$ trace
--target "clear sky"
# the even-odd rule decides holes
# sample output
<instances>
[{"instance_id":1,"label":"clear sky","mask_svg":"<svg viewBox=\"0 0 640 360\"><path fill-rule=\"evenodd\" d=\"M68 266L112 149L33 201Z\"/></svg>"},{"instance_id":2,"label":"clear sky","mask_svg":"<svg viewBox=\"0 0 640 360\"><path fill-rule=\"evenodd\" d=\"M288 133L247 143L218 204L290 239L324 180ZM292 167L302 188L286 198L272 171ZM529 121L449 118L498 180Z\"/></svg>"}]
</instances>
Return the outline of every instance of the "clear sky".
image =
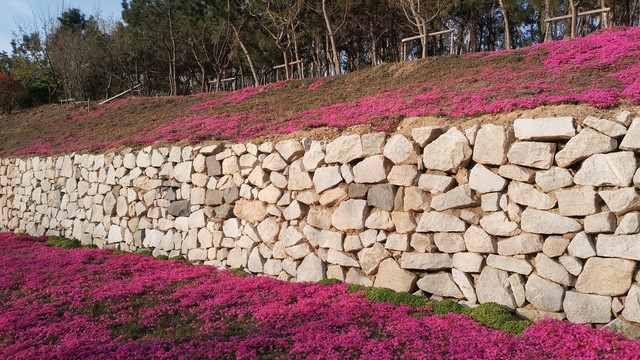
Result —
<instances>
[{"instance_id":1,"label":"clear sky","mask_svg":"<svg viewBox=\"0 0 640 360\"><path fill-rule=\"evenodd\" d=\"M114 18L120 21L122 8L121 4L123 0L0 0L0 51L6 51L10 56L11 52L11 47L10 42L13 36L11 32L17 32L20 27L26 29L30 32L37 29L37 24L42 24L41 19L55 19L65 10L71 8L79 8L86 17L99 13L103 19Z\"/></svg>"}]
</instances>

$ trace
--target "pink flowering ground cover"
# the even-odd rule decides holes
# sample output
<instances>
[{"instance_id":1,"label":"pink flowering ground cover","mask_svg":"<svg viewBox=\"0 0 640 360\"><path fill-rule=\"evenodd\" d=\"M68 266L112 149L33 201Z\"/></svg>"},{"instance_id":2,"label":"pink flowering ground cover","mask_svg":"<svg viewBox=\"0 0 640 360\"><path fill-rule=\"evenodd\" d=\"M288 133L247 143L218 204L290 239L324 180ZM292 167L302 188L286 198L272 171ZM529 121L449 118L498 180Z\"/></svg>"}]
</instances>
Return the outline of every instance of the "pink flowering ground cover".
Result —
<instances>
[{"instance_id":1,"label":"pink flowering ground cover","mask_svg":"<svg viewBox=\"0 0 640 360\"><path fill-rule=\"evenodd\" d=\"M600 108L615 106L621 102L640 103L640 28L615 28L597 32L583 38L551 42L520 49L462 56L429 58L400 64L384 64L374 68L336 77L278 82L256 88L172 98L133 98L118 100L98 107L91 113L81 113L49 126L53 131L32 134L30 139L14 149L2 150L3 155L26 154L47 154L92 149L102 150L118 146L144 146L162 141L168 142L187 141L195 143L210 139L240 141L326 126L341 128L368 123L373 129L383 131L393 130L404 117L435 115L454 120L459 117L503 112L519 108L531 108L551 104L584 103ZM128 127L125 116L144 116L149 113L146 124ZM173 103L188 102L187 107L175 107ZM162 104L161 113L151 111Z\"/></svg>"},{"instance_id":2,"label":"pink flowering ground cover","mask_svg":"<svg viewBox=\"0 0 640 360\"><path fill-rule=\"evenodd\" d=\"M435 316L427 308L416 309L425 316L416 317L413 308L369 301L361 293L349 294L344 284L324 286L307 283L290 284L263 277L243 277L204 266L189 266L181 261L161 261L135 254L114 255L112 251L93 249L64 250L47 246L33 238L0 232L0 356L4 359L506 359L631 359L640 357L640 343L606 331L553 320L542 321L525 330L521 337L489 329L462 315Z\"/></svg>"}]
</instances>

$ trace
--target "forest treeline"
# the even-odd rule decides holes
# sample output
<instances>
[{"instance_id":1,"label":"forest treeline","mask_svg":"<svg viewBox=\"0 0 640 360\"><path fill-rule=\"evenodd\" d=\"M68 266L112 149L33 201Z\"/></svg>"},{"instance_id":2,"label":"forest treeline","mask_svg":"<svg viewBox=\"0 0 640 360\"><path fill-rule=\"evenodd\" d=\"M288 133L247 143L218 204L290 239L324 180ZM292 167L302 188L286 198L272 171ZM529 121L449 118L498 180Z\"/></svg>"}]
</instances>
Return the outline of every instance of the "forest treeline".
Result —
<instances>
[{"instance_id":1,"label":"forest treeline","mask_svg":"<svg viewBox=\"0 0 640 360\"><path fill-rule=\"evenodd\" d=\"M552 40L580 36L601 28L615 26L637 26L640 20L640 0L284 0L123 0L121 22L85 14L73 7L65 10L53 19L41 19L35 31L22 30L14 35L11 54L0 53L0 93L10 88L24 90L11 102L29 106L69 98L85 100L105 98L138 85L142 95L177 95L259 85L286 78L314 77L340 74L389 62L447 54L463 54L521 47ZM579 14L606 7L610 10L603 16L599 13ZM574 14L552 23L544 19Z\"/></svg>"}]
</instances>

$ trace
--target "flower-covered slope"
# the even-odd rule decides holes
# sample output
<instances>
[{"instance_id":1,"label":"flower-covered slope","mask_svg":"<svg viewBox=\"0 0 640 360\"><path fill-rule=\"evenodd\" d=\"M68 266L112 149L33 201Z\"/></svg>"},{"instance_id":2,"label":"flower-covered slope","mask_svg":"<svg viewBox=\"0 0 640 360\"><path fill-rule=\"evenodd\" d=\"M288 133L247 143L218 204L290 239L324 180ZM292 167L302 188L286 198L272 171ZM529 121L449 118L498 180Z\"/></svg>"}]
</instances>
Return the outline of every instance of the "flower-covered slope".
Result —
<instances>
[{"instance_id":1,"label":"flower-covered slope","mask_svg":"<svg viewBox=\"0 0 640 360\"><path fill-rule=\"evenodd\" d=\"M148 145L162 140L173 141L188 140L195 143L209 139L244 141L260 136L293 132L303 129L326 126L342 128L359 124L371 124L374 130L392 130L402 118L410 116L435 115L454 117L500 112L520 108L532 108L547 104L570 103L585 103L602 108L616 105L621 101L640 102L640 28L620 28L601 31L583 38L545 43L522 49L455 57L429 58L401 64L385 64L376 68L332 78L286 81L255 88L244 88L233 92L195 95L196 105L173 112L167 106L164 116L119 137L109 137L100 126L108 118L122 116L133 108L140 112L153 108L159 99L151 98L131 98L100 106L92 113L78 115L53 127L67 129L63 136L45 133L39 134L16 153L41 154L88 149L102 149L122 145Z\"/></svg>"},{"instance_id":2,"label":"flower-covered slope","mask_svg":"<svg viewBox=\"0 0 640 360\"><path fill-rule=\"evenodd\" d=\"M160 261L138 255L113 255L110 251L93 249L69 250L47 247L31 238L0 232L0 354L7 359L231 359L352 359L630 359L640 357L640 342L627 340L606 330L597 330L566 322L546 320L529 327L520 337L489 329L461 315L413 317L413 308L372 302L364 298L361 293L349 294L345 285L321 286L310 283L291 284L262 277L243 278L211 267L189 266L180 261Z\"/></svg>"}]
</instances>

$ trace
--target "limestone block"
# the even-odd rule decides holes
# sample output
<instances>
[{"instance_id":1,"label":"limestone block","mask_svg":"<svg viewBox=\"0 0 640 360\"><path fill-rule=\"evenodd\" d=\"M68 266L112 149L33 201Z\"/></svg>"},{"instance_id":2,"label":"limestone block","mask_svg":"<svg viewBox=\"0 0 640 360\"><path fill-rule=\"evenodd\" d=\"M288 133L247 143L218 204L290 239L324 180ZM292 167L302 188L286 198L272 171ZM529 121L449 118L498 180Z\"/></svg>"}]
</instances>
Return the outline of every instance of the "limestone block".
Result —
<instances>
[{"instance_id":1,"label":"limestone block","mask_svg":"<svg viewBox=\"0 0 640 360\"><path fill-rule=\"evenodd\" d=\"M383 184L370 187L367 193L367 205L371 206L388 211L393 211L397 191L396 187L388 184Z\"/></svg>"},{"instance_id":2,"label":"limestone block","mask_svg":"<svg viewBox=\"0 0 640 360\"><path fill-rule=\"evenodd\" d=\"M450 254L436 253L412 253L406 252L402 254L401 263L402 269L431 270L440 270L452 268L452 258Z\"/></svg>"},{"instance_id":3,"label":"limestone block","mask_svg":"<svg viewBox=\"0 0 640 360\"><path fill-rule=\"evenodd\" d=\"M583 161L580 170L574 175L574 182L580 185L603 186L619 186L624 187L630 185L633 179L633 176L637 168L637 160L632 152L627 151L623 152L617 152L606 154L596 154Z\"/></svg>"},{"instance_id":4,"label":"limestone block","mask_svg":"<svg viewBox=\"0 0 640 360\"><path fill-rule=\"evenodd\" d=\"M452 257L452 267L461 271L465 273L479 273L484 265L484 257L480 254L473 252L460 252L458 253L454 253Z\"/></svg>"},{"instance_id":5,"label":"limestone block","mask_svg":"<svg viewBox=\"0 0 640 360\"><path fill-rule=\"evenodd\" d=\"M288 165L286 161L277 153L273 153L266 156L262 163L262 167L270 171L281 171L285 169Z\"/></svg>"},{"instance_id":6,"label":"limestone block","mask_svg":"<svg viewBox=\"0 0 640 360\"><path fill-rule=\"evenodd\" d=\"M175 180L181 182L185 183L191 181L191 177L193 170L192 162L186 161L187 162L182 162L175 165L173 173Z\"/></svg>"},{"instance_id":7,"label":"limestone block","mask_svg":"<svg viewBox=\"0 0 640 360\"><path fill-rule=\"evenodd\" d=\"M433 211L422 213L422 215L416 229L417 232L464 232L467 226L465 222L455 216L443 213Z\"/></svg>"},{"instance_id":8,"label":"limestone block","mask_svg":"<svg viewBox=\"0 0 640 360\"><path fill-rule=\"evenodd\" d=\"M297 140L293 139L285 140L279 142L275 144L275 148L285 161L290 162L302 156L305 152L303 147L301 143Z\"/></svg>"},{"instance_id":9,"label":"limestone block","mask_svg":"<svg viewBox=\"0 0 640 360\"><path fill-rule=\"evenodd\" d=\"M568 190L564 190L556 192L556 196L558 200L559 214L567 216L581 216L592 215L598 211L597 203L598 201L594 188L589 186Z\"/></svg>"},{"instance_id":10,"label":"limestone block","mask_svg":"<svg viewBox=\"0 0 640 360\"><path fill-rule=\"evenodd\" d=\"M536 234L525 233L512 237L502 241L499 241L497 245L497 250L498 254L506 256L524 254L528 254L540 252L543 248L543 236Z\"/></svg>"},{"instance_id":11,"label":"limestone block","mask_svg":"<svg viewBox=\"0 0 640 360\"><path fill-rule=\"evenodd\" d=\"M406 212L392 212L391 215L392 220L395 225L396 232L403 234L410 233L414 231L416 227L416 223L413 217L410 213Z\"/></svg>"},{"instance_id":12,"label":"limestone block","mask_svg":"<svg viewBox=\"0 0 640 360\"><path fill-rule=\"evenodd\" d=\"M615 150L617 147L617 141L611 137L589 128L585 128L579 133L568 141L564 149L560 150L556 155L556 163L561 167L565 168L594 154L606 153Z\"/></svg>"},{"instance_id":13,"label":"limestone block","mask_svg":"<svg viewBox=\"0 0 640 360\"><path fill-rule=\"evenodd\" d=\"M550 169L545 171L537 172L535 176L535 182L544 192L548 192L573 185L573 177L570 172L566 169L558 167L554 167Z\"/></svg>"},{"instance_id":14,"label":"limestone block","mask_svg":"<svg viewBox=\"0 0 640 360\"><path fill-rule=\"evenodd\" d=\"M486 260L487 265L497 269L504 270L510 272L515 272L524 275L528 275L533 271L533 267L527 260L493 254L489 254Z\"/></svg>"},{"instance_id":15,"label":"limestone block","mask_svg":"<svg viewBox=\"0 0 640 360\"><path fill-rule=\"evenodd\" d=\"M326 230L322 230L319 234L318 239L318 243L320 248L334 249L339 251L343 251L343 233L339 232L332 231Z\"/></svg>"},{"instance_id":16,"label":"limestone block","mask_svg":"<svg viewBox=\"0 0 640 360\"><path fill-rule=\"evenodd\" d=\"M382 153L384 144L386 138L386 134L382 132L375 133L367 134L362 135L363 155L367 156L368 155L377 155Z\"/></svg>"},{"instance_id":17,"label":"limestone block","mask_svg":"<svg viewBox=\"0 0 640 360\"><path fill-rule=\"evenodd\" d=\"M524 306L526 303L526 292L525 288L526 282L523 276L519 274L515 273L507 277L517 306L520 307Z\"/></svg>"},{"instance_id":18,"label":"limestone block","mask_svg":"<svg viewBox=\"0 0 640 360\"><path fill-rule=\"evenodd\" d=\"M520 308L516 309L516 313L519 317L533 322L537 322L541 320L546 318L558 320L560 321L565 319L565 314L562 312L555 312L545 311L538 309L524 307L526 308Z\"/></svg>"},{"instance_id":19,"label":"limestone block","mask_svg":"<svg viewBox=\"0 0 640 360\"><path fill-rule=\"evenodd\" d=\"M343 180L337 165L333 165L335 166L330 166L318 168L314 173L313 178L313 184L317 193L320 193L337 185Z\"/></svg>"},{"instance_id":20,"label":"limestone block","mask_svg":"<svg viewBox=\"0 0 640 360\"><path fill-rule=\"evenodd\" d=\"M355 252L360 251L363 247L363 246L358 235L347 235L345 238L343 245L345 253L346 252Z\"/></svg>"},{"instance_id":21,"label":"limestone block","mask_svg":"<svg viewBox=\"0 0 640 360\"><path fill-rule=\"evenodd\" d=\"M303 190L308 189L314 186L314 184L309 173L305 170L303 165L301 161L297 160L292 163L289 168L288 186L286 187L290 190Z\"/></svg>"},{"instance_id":22,"label":"limestone block","mask_svg":"<svg viewBox=\"0 0 640 360\"><path fill-rule=\"evenodd\" d=\"M573 291L566 292L563 304L564 311L569 321L576 323L607 323L612 319L611 308L612 298L608 296L585 294Z\"/></svg>"},{"instance_id":23,"label":"limestone block","mask_svg":"<svg viewBox=\"0 0 640 360\"><path fill-rule=\"evenodd\" d=\"M385 249L383 245L379 243L375 243L372 247L363 249L358 253L358 260L361 267L365 274L370 275L376 273L381 262L385 259L391 257L391 253Z\"/></svg>"},{"instance_id":24,"label":"limestone block","mask_svg":"<svg viewBox=\"0 0 640 360\"><path fill-rule=\"evenodd\" d=\"M345 188L340 187L336 188L330 189L322 193L319 198L319 202L321 206L331 207L341 202L347 198L347 193Z\"/></svg>"},{"instance_id":25,"label":"limestone block","mask_svg":"<svg viewBox=\"0 0 640 360\"><path fill-rule=\"evenodd\" d=\"M544 118L532 119L520 118L515 120L513 125L516 138L520 140L533 140L537 141L552 140L564 140L569 139L576 135L574 119L570 117L558 117L554 118Z\"/></svg>"},{"instance_id":26,"label":"limestone block","mask_svg":"<svg viewBox=\"0 0 640 360\"><path fill-rule=\"evenodd\" d=\"M403 186L415 186L418 176L418 171L415 165L397 165L393 166L387 178L389 182L394 185Z\"/></svg>"},{"instance_id":27,"label":"limestone block","mask_svg":"<svg viewBox=\"0 0 640 360\"><path fill-rule=\"evenodd\" d=\"M640 149L640 117L637 117L632 120L627 132L620 144L620 149L625 150L636 150L636 151Z\"/></svg>"},{"instance_id":28,"label":"limestone block","mask_svg":"<svg viewBox=\"0 0 640 360\"><path fill-rule=\"evenodd\" d=\"M461 208L477 206L479 203L478 199L475 197L469 185L461 185L445 193L433 197L431 201L430 206L437 211L441 211L454 208Z\"/></svg>"},{"instance_id":29,"label":"limestone block","mask_svg":"<svg viewBox=\"0 0 640 360\"><path fill-rule=\"evenodd\" d=\"M507 163L507 153L514 140L514 133L511 127L500 126L491 124L486 124L481 127L476 136L473 152L473 160L477 163L481 164L502 165Z\"/></svg>"},{"instance_id":30,"label":"limestone block","mask_svg":"<svg viewBox=\"0 0 640 360\"><path fill-rule=\"evenodd\" d=\"M469 187L474 190L481 193L495 192L502 191L506 185L507 181L505 179L491 171L482 165L477 163L472 169L469 176Z\"/></svg>"},{"instance_id":31,"label":"limestone block","mask_svg":"<svg viewBox=\"0 0 640 360\"><path fill-rule=\"evenodd\" d=\"M597 118L590 116L584 119L583 124L592 128L604 134L615 138L623 136L627 133L627 128L623 125L609 120Z\"/></svg>"},{"instance_id":32,"label":"limestone block","mask_svg":"<svg viewBox=\"0 0 640 360\"><path fill-rule=\"evenodd\" d=\"M472 252L479 253L495 253L497 247L496 240L484 230L477 226L470 226L465 232L463 237L464 237L465 246L467 250Z\"/></svg>"},{"instance_id":33,"label":"limestone block","mask_svg":"<svg viewBox=\"0 0 640 360\"><path fill-rule=\"evenodd\" d=\"M233 213L237 218L245 220L254 223L264 220L267 214L266 208L266 204L261 201L254 201L243 199L239 199L236 203L233 209Z\"/></svg>"},{"instance_id":34,"label":"limestone block","mask_svg":"<svg viewBox=\"0 0 640 360\"><path fill-rule=\"evenodd\" d=\"M297 269L297 281L302 282L310 281L312 282L316 282L322 279L326 278L326 265L316 254L312 253L307 256L304 259Z\"/></svg>"},{"instance_id":35,"label":"limestone block","mask_svg":"<svg viewBox=\"0 0 640 360\"><path fill-rule=\"evenodd\" d=\"M279 275L284 267L282 265L283 261L274 259L267 259L264 264L263 267L263 272L268 275L275 276Z\"/></svg>"},{"instance_id":36,"label":"limestone block","mask_svg":"<svg viewBox=\"0 0 640 360\"><path fill-rule=\"evenodd\" d=\"M578 277L575 286L575 290L582 293L587 293L610 296L618 296L626 293L630 288L635 267L635 262L630 260L611 258L592 257L587 260L582 271Z\"/></svg>"},{"instance_id":37,"label":"limestone block","mask_svg":"<svg viewBox=\"0 0 640 360\"><path fill-rule=\"evenodd\" d=\"M257 273L262 273L263 271L266 260L262 256L257 246L251 252L248 258L247 268L250 272Z\"/></svg>"},{"instance_id":38,"label":"limestone block","mask_svg":"<svg viewBox=\"0 0 640 360\"><path fill-rule=\"evenodd\" d=\"M544 254L540 253L535 257L536 270L537 274L542 277L565 286L572 286L576 279L566 270L566 268L559 263L553 260Z\"/></svg>"},{"instance_id":39,"label":"limestone block","mask_svg":"<svg viewBox=\"0 0 640 360\"><path fill-rule=\"evenodd\" d=\"M423 147L435 139L442 134L445 128L440 126L424 126L426 127L413 128L411 131L411 135L414 141L421 147Z\"/></svg>"},{"instance_id":40,"label":"limestone block","mask_svg":"<svg viewBox=\"0 0 640 360\"><path fill-rule=\"evenodd\" d=\"M541 210L547 210L553 208L556 203L555 199L539 191L529 184L515 181L512 181L508 187L508 198L518 204L535 208Z\"/></svg>"},{"instance_id":41,"label":"limestone block","mask_svg":"<svg viewBox=\"0 0 640 360\"><path fill-rule=\"evenodd\" d=\"M632 321L637 323L640 322L640 286L636 285L632 285L629 290L627 295L624 309L622 312L622 314L626 320Z\"/></svg>"},{"instance_id":42,"label":"limestone block","mask_svg":"<svg viewBox=\"0 0 640 360\"><path fill-rule=\"evenodd\" d=\"M621 219L620 223L616 229L615 234L618 235L622 235L635 234L640 232L640 213L635 212L625 214L623 218Z\"/></svg>"},{"instance_id":43,"label":"limestone block","mask_svg":"<svg viewBox=\"0 0 640 360\"><path fill-rule=\"evenodd\" d=\"M409 236L405 234L390 234L387 239L385 244L385 248L389 250L408 251L410 250L409 241Z\"/></svg>"},{"instance_id":44,"label":"limestone block","mask_svg":"<svg viewBox=\"0 0 640 360\"><path fill-rule=\"evenodd\" d=\"M452 277L454 282L458 286L464 297L471 303L477 303L477 298L474 285L474 281L472 276L453 267L452 272Z\"/></svg>"},{"instance_id":45,"label":"limestone block","mask_svg":"<svg viewBox=\"0 0 640 360\"><path fill-rule=\"evenodd\" d=\"M434 236L434 242L438 248L439 251L446 253L453 253L462 252L466 250L465 243L463 236L459 234L449 233L435 233Z\"/></svg>"},{"instance_id":46,"label":"limestone block","mask_svg":"<svg viewBox=\"0 0 640 360\"><path fill-rule=\"evenodd\" d=\"M227 265L232 268L246 268L248 260L248 255L247 250L239 247L235 247L229 251L227 258Z\"/></svg>"},{"instance_id":47,"label":"limestone block","mask_svg":"<svg viewBox=\"0 0 640 360\"><path fill-rule=\"evenodd\" d=\"M207 175L210 176L218 176L222 175L222 170L221 163L214 157L216 156L207 156L205 160L207 171Z\"/></svg>"},{"instance_id":48,"label":"limestone block","mask_svg":"<svg viewBox=\"0 0 640 360\"><path fill-rule=\"evenodd\" d=\"M620 216L632 211L640 210L640 196L634 187L628 187L614 190L603 190L597 193L604 201L611 211L616 215Z\"/></svg>"},{"instance_id":49,"label":"limestone block","mask_svg":"<svg viewBox=\"0 0 640 360\"><path fill-rule=\"evenodd\" d=\"M125 230L123 227L115 225L111 225L109 229L107 241L109 244L120 243L124 241L124 236Z\"/></svg>"},{"instance_id":50,"label":"limestone block","mask_svg":"<svg viewBox=\"0 0 640 360\"><path fill-rule=\"evenodd\" d=\"M389 258L381 262L375 279L374 286L389 288L395 291L404 292L411 292L415 287L417 276L411 272L408 271L401 268L394 259Z\"/></svg>"},{"instance_id":51,"label":"limestone block","mask_svg":"<svg viewBox=\"0 0 640 360\"><path fill-rule=\"evenodd\" d=\"M499 175L505 178L519 181L529 183L533 183L536 173L532 170L521 166L510 164L506 164L501 166L498 170L498 175Z\"/></svg>"},{"instance_id":52,"label":"limestone block","mask_svg":"<svg viewBox=\"0 0 640 360\"><path fill-rule=\"evenodd\" d=\"M582 261L576 257L564 255L565 256L560 256L558 260L565 268L571 274L575 276L577 276L581 273L583 266Z\"/></svg>"},{"instance_id":53,"label":"limestone block","mask_svg":"<svg viewBox=\"0 0 640 360\"><path fill-rule=\"evenodd\" d=\"M249 183L253 184L259 188L264 188L269 177L262 167L258 166L255 166L251 171L247 179L248 179Z\"/></svg>"},{"instance_id":54,"label":"limestone block","mask_svg":"<svg viewBox=\"0 0 640 360\"><path fill-rule=\"evenodd\" d=\"M550 236L545 239L544 244L542 248L543 253L549 257L554 258L563 255L567 248L570 243L570 240L559 236Z\"/></svg>"},{"instance_id":55,"label":"limestone block","mask_svg":"<svg viewBox=\"0 0 640 360\"><path fill-rule=\"evenodd\" d=\"M353 135L347 135L341 136L326 145L326 150L325 161L327 164L338 163L344 164L356 159L363 157L363 149L361 139L359 135L355 134Z\"/></svg>"},{"instance_id":56,"label":"limestone block","mask_svg":"<svg viewBox=\"0 0 640 360\"><path fill-rule=\"evenodd\" d=\"M479 303L495 302L505 306L513 310L516 308L516 304L513 292L511 290L507 272L502 270L496 269L490 266L485 266L476 282L476 292Z\"/></svg>"},{"instance_id":57,"label":"limestone block","mask_svg":"<svg viewBox=\"0 0 640 360\"><path fill-rule=\"evenodd\" d=\"M574 236L567 248L567 251L569 255L584 259L596 256L596 251L591 237L584 232L580 232Z\"/></svg>"},{"instance_id":58,"label":"limestone block","mask_svg":"<svg viewBox=\"0 0 640 360\"><path fill-rule=\"evenodd\" d=\"M626 235L620 235L600 234L597 236L596 249L597 256L618 258L634 260L640 260L640 234Z\"/></svg>"},{"instance_id":59,"label":"limestone block","mask_svg":"<svg viewBox=\"0 0 640 360\"><path fill-rule=\"evenodd\" d=\"M383 155L390 160L395 164L398 164L408 162L414 162L417 155L417 153L413 143L404 136L400 134L396 134L387 140L386 144L383 150Z\"/></svg>"},{"instance_id":60,"label":"limestone block","mask_svg":"<svg viewBox=\"0 0 640 360\"><path fill-rule=\"evenodd\" d=\"M191 229L195 229L202 228L206 226L206 221L205 217L204 210L198 210L191 213L188 218L189 224L189 228Z\"/></svg>"},{"instance_id":61,"label":"limestone block","mask_svg":"<svg viewBox=\"0 0 640 360\"><path fill-rule=\"evenodd\" d=\"M560 285L542 278L537 275L533 274L529 276L529 277L525 286L526 298L534 307L541 310L555 312L563 310L563 302L565 291L565 289Z\"/></svg>"},{"instance_id":62,"label":"limestone block","mask_svg":"<svg viewBox=\"0 0 640 360\"><path fill-rule=\"evenodd\" d=\"M481 227L489 234L496 236L514 236L520 234L520 229L517 223L510 221L504 212L500 211L500 212L493 213L485 216L481 218L480 223Z\"/></svg>"},{"instance_id":63,"label":"limestone block","mask_svg":"<svg viewBox=\"0 0 640 360\"><path fill-rule=\"evenodd\" d=\"M377 183L386 180L392 166L391 162L381 155L374 155L376 156L369 157L356 164L353 168L353 176L356 183L366 184Z\"/></svg>"},{"instance_id":64,"label":"limestone block","mask_svg":"<svg viewBox=\"0 0 640 360\"><path fill-rule=\"evenodd\" d=\"M428 174L422 174L419 178L418 184L418 188L433 194L441 193L446 191L453 187L455 183L455 179L451 177L442 175Z\"/></svg>"},{"instance_id":65,"label":"limestone block","mask_svg":"<svg viewBox=\"0 0 640 360\"><path fill-rule=\"evenodd\" d=\"M329 249L327 256L327 263L334 264L347 267L355 267L359 268L360 266L357 260L341 252L334 249Z\"/></svg>"},{"instance_id":66,"label":"limestone block","mask_svg":"<svg viewBox=\"0 0 640 360\"><path fill-rule=\"evenodd\" d=\"M556 145L555 143L523 142L517 142L512 145L507 155L508 161L512 164L520 165L540 169L550 169L553 163L555 153Z\"/></svg>"},{"instance_id":67,"label":"limestone block","mask_svg":"<svg viewBox=\"0 0 640 360\"><path fill-rule=\"evenodd\" d=\"M271 184L266 187L258 192L258 200L271 204L276 204L283 194L283 191L272 184Z\"/></svg>"},{"instance_id":68,"label":"limestone block","mask_svg":"<svg viewBox=\"0 0 640 360\"><path fill-rule=\"evenodd\" d=\"M293 200L282 213L283 217L287 220L294 220L303 218L307 214L309 207L305 204L299 201Z\"/></svg>"},{"instance_id":69,"label":"limestone block","mask_svg":"<svg viewBox=\"0 0 640 360\"><path fill-rule=\"evenodd\" d=\"M307 224L308 224L317 228L329 230L331 226L331 218L332 214L330 210L323 208L310 208L307 217Z\"/></svg>"},{"instance_id":70,"label":"limestone block","mask_svg":"<svg viewBox=\"0 0 640 360\"><path fill-rule=\"evenodd\" d=\"M310 146L309 150L304 153L302 162L305 168L309 171L313 171L324 163L325 152L324 152L326 144L320 141L313 141Z\"/></svg>"},{"instance_id":71,"label":"limestone block","mask_svg":"<svg viewBox=\"0 0 640 360\"><path fill-rule=\"evenodd\" d=\"M448 273L439 273L435 274L427 274L417 281L418 288L419 288L427 293L443 297L460 299L464 297L463 293L460 290L454 280L452 275Z\"/></svg>"},{"instance_id":72,"label":"limestone block","mask_svg":"<svg viewBox=\"0 0 640 360\"><path fill-rule=\"evenodd\" d=\"M584 222L584 229L586 233L608 233L613 232L616 228L617 222L617 218L612 212L608 211L603 211L598 213L591 215L585 217Z\"/></svg>"},{"instance_id":73,"label":"limestone block","mask_svg":"<svg viewBox=\"0 0 640 360\"><path fill-rule=\"evenodd\" d=\"M434 252L437 248L433 241L433 236L429 235L417 233L413 233L411 236L410 246L417 252L421 253L430 252L428 253Z\"/></svg>"},{"instance_id":74,"label":"limestone block","mask_svg":"<svg viewBox=\"0 0 640 360\"><path fill-rule=\"evenodd\" d=\"M352 199L341 202L337 209L332 216L332 224L339 230L360 230L364 228L365 219L366 219L369 213L369 209L365 200L354 200Z\"/></svg>"},{"instance_id":75,"label":"limestone block","mask_svg":"<svg viewBox=\"0 0 640 360\"><path fill-rule=\"evenodd\" d=\"M307 243L303 243L301 244L293 245L285 248L285 252L291 259L296 260L302 259L304 258L311 253L311 249Z\"/></svg>"},{"instance_id":76,"label":"limestone block","mask_svg":"<svg viewBox=\"0 0 640 360\"><path fill-rule=\"evenodd\" d=\"M531 233L542 234L563 234L582 231L582 225L574 219L549 212L547 212L528 208L522 213L521 220L521 225L523 230Z\"/></svg>"},{"instance_id":77,"label":"limestone block","mask_svg":"<svg viewBox=\"0 0 640 360\"><path fill-rule=\"evenodd\" d=\"M472 156L472 150L465 135L456 128L452 127L445 133L424 147L423 152L423 163L426 169L438 170L448 172L455 172L466 165Z\"/></svg>"}]
</instances>

